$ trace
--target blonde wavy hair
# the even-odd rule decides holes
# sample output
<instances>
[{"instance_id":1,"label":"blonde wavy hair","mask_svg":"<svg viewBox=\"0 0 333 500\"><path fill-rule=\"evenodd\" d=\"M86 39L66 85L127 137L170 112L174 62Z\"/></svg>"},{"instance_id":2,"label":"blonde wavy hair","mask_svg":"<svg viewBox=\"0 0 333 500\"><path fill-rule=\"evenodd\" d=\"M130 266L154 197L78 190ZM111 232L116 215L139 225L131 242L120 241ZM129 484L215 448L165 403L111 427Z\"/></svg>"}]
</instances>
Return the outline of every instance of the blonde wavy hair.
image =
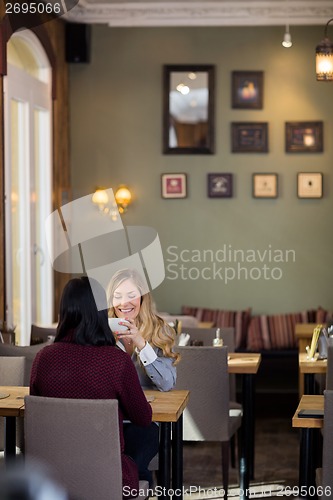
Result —
<instances>
[{"instance_id":1,"label":"blonde wavy hair","mask_svg":"<svg viewBox=\"0 0 333 500\"><path fill-rule=\"evenodd\" d=\"M141 296L141 305L138 315L135 320L136 324L142 336L146 341L162 350L164 356L172 358L175 366L179 361L180 355L172 350L175 343L175 332L173 328L168 325L165 321L156 314L155 305L150 293L145 291L145 285L141 276L137 270L133 269L124 269L116 272L112 278L108 286L107 293L109 312L109 317L116 317L115 311L113 305L114 292L124 281L129 280L134 284L139 291Z\"/></svg>"}]
</instances>

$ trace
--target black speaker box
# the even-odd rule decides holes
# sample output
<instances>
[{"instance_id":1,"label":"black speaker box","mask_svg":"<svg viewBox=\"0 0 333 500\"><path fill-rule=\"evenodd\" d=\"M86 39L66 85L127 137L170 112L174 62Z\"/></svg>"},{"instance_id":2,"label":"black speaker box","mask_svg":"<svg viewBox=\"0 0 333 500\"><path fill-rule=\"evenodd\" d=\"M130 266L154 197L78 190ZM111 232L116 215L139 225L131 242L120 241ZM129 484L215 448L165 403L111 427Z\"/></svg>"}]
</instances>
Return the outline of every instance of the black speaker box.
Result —
<instances>
[{"instance_id":1,"label":"black speaker box","mask_svg":"<svg viewBox=\"0 0 333 500\"><path fill-rule=\"evenodd\" d=\"M90 54L91 32L91 25L84 24L78 23L66 23L66 42L65 46L66 50L66 62L71 63L90 63Z\"/></svg>"}]
</instances>

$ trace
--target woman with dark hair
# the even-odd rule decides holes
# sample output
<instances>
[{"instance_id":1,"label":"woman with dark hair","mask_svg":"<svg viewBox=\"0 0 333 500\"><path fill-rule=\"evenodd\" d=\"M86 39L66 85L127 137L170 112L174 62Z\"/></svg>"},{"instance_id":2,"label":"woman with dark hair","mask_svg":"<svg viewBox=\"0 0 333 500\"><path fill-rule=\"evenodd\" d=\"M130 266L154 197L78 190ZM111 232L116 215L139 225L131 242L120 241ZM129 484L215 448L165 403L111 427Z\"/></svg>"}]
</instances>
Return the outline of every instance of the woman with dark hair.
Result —
<instances>
[{"instance_id":1,"label":"woman with dark hair","mask_svg":"<svg viewBox=\"0 0 333 500\"><path fill-rule=\"evenodd\" d=\"M151 425L152 411L140 385L138 377L130 356L116 347L114 338L108 325L107 310L98 311L88 277L71 279L65 287L62 296L60 306L59 322L54 343L44 348L37 354L32 367L30 386L30 394L39 396L84 399L117 399L119 403L119 424L122 461L123 486L128 486L132 489L138 489L138 470L134 461L124 453L123 420L129 420L142 428ZM93 286L95 297L97 292L103 299L104 289L95 281Z\"/></svg>"}]
</instances>

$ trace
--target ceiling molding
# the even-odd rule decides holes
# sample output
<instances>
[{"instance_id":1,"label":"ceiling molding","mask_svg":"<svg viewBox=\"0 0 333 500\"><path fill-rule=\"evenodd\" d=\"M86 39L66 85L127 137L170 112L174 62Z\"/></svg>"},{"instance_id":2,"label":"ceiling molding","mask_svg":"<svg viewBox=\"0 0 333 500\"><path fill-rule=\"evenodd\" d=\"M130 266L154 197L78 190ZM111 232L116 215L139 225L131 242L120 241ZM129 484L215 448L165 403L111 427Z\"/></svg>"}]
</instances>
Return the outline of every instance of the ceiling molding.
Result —
<instances>
[{"instance_id":1,"label":"ceiling molding","mask_svg":"<svg viewBox=\"0 0 333 500\"><path fill-rule=\"evenodd\" d=\"M93 24L97 23L106 24L112 27L161 27L184 26L252 26L283 25L287 22L291 25L324 25L333 15L333 0L294 0L286 1L276 0L266 1L262 0L232 1L221 0L213 2L197 1L163 2L156 1L152 2L141 2L117 3L110 0L99 3L95 0L80 0L76 7L67 13L66 17L67 21Z\"/></svg>"}]
</instances>

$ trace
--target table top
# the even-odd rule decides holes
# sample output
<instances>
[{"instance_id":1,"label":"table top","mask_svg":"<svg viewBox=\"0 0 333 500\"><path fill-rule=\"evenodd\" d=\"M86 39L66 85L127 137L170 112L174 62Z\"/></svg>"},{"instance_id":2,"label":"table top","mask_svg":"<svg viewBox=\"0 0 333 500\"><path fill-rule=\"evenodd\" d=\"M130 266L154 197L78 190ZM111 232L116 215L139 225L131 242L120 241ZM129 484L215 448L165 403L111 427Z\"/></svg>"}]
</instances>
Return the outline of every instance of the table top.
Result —
<instances>
[{"instance_id":1,"label":"table top","mask_svg":"<svg viewBox=\"0 0 333 500\"><path fill-rule=\"evenodd\" d=\"M307 409L324 410L324 395L303 395L298 406L296 411L292 419L292 426L300 428L323 428L323 418L298 418L298 412L302 409Z\"/></svg>"},{"instance_id":2,"label":"table top","mask_svg":"<svg viewBox=\"0 0 333 500\"><path fill-rule=\"evenodd\" d=\"M200 321L198 325L199 328L208 329L213 327L214 326L214 322L212 321Z\"/></svg>"},{"instance_id":3,"label":"table top","mask_svg":"<svg viewBox=\"0 0 333 500\"><path fill-rule=\"evenodd\" d=\"M174 390L167 392L163 392L151 390L144 391L146 396L155 398L151 403L153 414L152 420L159 422L176 422L184 410L188 403L189 397L189 391L185 390ZM11 416L24 416L24 396L29 394L29 387L5 386L0 386L0 393L5 393L9 394L9 397L0 399L0 416L4 417Z\"/></svg>"},{"instance_id":4,"label":"table top","mask_svg":"<svg viewBox=\"0 0 333 500\"><path fill-rule=\"evenodd\" d=\"M17 417L21 415L21 410L24 406L24 396L29 394L29 387L5 386L0 386L0 394L9 394L9 396L4 398L0 398L0 416L4 417L11 416Z\"/></svg>"},{"instance_id":5,"label":"table top","mask_svg":"<svg viewBox=\"0 0 333 500\"><path fill-rule=\"evenodd\" d=\"M305 338L312 339L313 332L316 327L319 324L325 325L325 323L296 323L295 328L295 334L296 338L300 339L301 338Z\"/></svg>"},{"instance_id":6,"label":"table top","mask_svg":"<svg viewBox=\"0 0 333 500\"><path fill-rule=\"evenodd\" d=\"M164 392L153 390L145 390L144 393L149 398L153 397L154 399L151 403L153 414L152 420L158 422L176 422L183 412L188 403L190 392L187 390L172 390L168 392Z\"/></svg>"},{"instance_id":7,"label":"table top","mask_svg":"<svg viewBox=\"0 0 333 500\"><path fill-rule=\"evenodd\" d=\"M261 361L261 353L235 353L229 353L228 358L228 372L234 374L257 374Z\"/></svg>"},{"instance_id":8,"label":"table top","mask_svg":"<svg viewBox=\"0 0 333 500\"><path fill-rule=\"evenodd\" d=\"M307 354L305 353L299 353L299 365L300 373L307 374L313 374L326 373L327 369L327 359L318 359L318 353L316 353L314 359L307 359Z\"/></svg>"}]
</instances>

